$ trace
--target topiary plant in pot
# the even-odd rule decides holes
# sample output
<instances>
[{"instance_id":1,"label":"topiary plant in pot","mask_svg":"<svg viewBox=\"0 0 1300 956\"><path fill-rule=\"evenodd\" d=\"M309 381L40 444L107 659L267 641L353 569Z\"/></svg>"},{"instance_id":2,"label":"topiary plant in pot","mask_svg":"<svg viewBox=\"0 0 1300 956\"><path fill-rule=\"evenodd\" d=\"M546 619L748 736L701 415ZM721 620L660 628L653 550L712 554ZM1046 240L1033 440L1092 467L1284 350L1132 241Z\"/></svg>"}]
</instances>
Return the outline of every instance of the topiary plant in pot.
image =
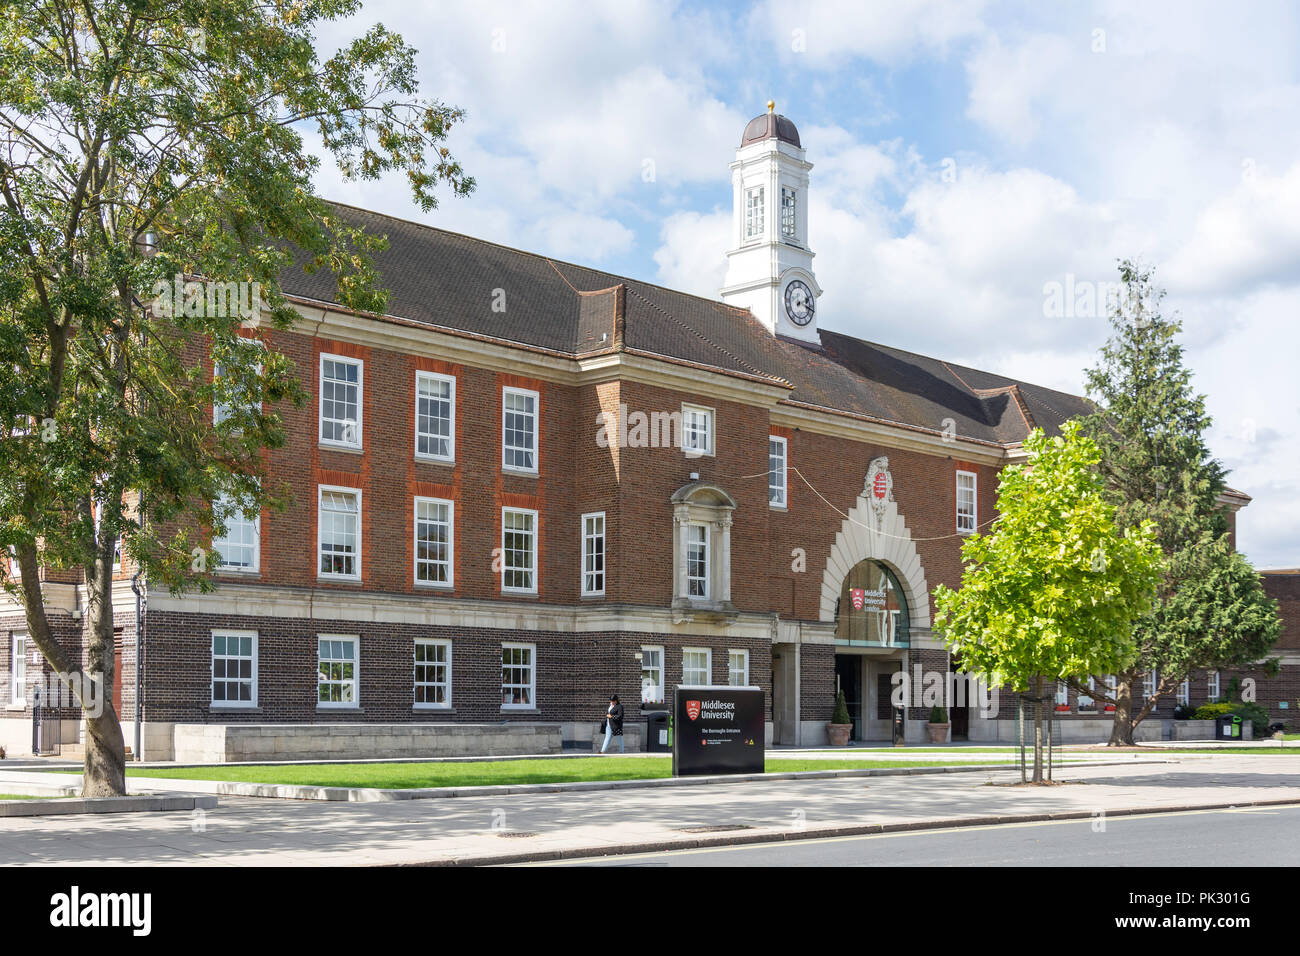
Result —
<instances>
[{"instance_id":1,"label":"topiary plant in pot","mask_svg":"<svg viewBox=\"0 0 1300 956\"><path fill-rule=\"evenodd\" d=\"M950 726L946 709L940 706L934 706L930 713L927 728L931 744L941 744L947 742L947 737Z\"/></svg>"},{"instance_id":2,"label":"topiary plant in pot","mask_svg":"<svg viewBox=\"0 0 1300 956\"><path fill-rule=\"evenodd\" d=\"M848 743L852 730L852 723L847 706L844 693L841 689L837 694L831 722L827 724L828 737L831 746L844 746Z\"/></svg>"}]
</instances>

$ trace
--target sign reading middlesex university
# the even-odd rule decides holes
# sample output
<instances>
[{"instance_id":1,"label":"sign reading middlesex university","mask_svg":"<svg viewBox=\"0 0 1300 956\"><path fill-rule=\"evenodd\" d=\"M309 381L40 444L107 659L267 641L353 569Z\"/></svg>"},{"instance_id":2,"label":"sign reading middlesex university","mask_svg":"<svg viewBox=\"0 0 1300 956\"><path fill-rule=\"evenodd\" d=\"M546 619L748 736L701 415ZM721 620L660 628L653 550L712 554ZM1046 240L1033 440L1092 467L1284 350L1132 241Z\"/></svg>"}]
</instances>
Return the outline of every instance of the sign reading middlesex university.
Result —
<instances>
[{"instance_id":1,"label":"sign reading middlesex university","mask_svg":"<svg viewBox=\"0 0 1300 956\"><path fill-rule=\"evenodd\" d=\"M673 776L739 773L762 773L764 769L765 696L761 688L726 686L676 686L674 696L673 725Z\"/></svg>"}]
</instances>

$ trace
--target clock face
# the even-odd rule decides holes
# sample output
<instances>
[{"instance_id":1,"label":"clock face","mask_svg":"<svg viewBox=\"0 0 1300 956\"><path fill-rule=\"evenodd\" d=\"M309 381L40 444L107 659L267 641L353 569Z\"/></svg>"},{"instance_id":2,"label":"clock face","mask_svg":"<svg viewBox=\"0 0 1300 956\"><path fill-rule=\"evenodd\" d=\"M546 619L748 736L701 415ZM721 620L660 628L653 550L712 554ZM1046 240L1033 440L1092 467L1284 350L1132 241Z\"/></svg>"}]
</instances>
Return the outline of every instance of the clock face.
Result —
<instances>
[{"instance_id":1,"label":"clock face","mask_svg":"<svg viewBox=\"0 0 1300 956\"><path fill-rule=\"evenodd\" d=\"M815 311L815 298L810 288L802 280L794 280L787 285L785 292L785 307L790 320L798 326L805 326L813 319Z\"/></svg>"}]
</instances>

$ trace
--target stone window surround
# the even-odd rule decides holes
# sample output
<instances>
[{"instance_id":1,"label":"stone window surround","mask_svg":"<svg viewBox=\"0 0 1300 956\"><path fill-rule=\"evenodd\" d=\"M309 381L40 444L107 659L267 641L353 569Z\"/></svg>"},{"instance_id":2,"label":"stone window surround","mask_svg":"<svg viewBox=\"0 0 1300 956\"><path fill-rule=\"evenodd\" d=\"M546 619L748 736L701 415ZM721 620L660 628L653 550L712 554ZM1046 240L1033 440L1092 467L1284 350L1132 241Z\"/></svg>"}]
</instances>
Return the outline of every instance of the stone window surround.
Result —
<instances>
[{"instance_id":1,"label":"stone window surround","mask_svg":"<svg viewBox=\"0 0 1300 956\"><path fill-rule=\"evenodd\" d=\"M691 482L673 495L673 540L674 582L672 607L679 612L701 611L733 615L737 613L731 601L731 561L730 538L735 501L717 485L701 482ZM691 524L703 524L707 528L710 563L709 598L690 598L687 577L688 530Z\"/></svg>"}]
</instances>

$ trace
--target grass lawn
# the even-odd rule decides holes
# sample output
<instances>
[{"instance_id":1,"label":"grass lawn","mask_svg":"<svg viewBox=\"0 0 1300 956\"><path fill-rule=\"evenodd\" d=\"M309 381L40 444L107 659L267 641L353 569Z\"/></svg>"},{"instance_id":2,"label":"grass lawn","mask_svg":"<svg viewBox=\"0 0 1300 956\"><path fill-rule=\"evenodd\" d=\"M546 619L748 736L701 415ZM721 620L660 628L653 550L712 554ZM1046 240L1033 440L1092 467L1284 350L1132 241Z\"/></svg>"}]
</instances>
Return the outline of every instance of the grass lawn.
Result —
<instances>
[{"instance_id":1,"label":"grass lawn","mask_svg":"<svg viewBox=\"0 0 1300 956\"><path fill-rule=\"evenodd\" d=\"M127 768L128 776L211 780L340 787L399 789L664 778L671 777L671 758L667 755L618 758L575 758L560 760L543 760L425 763L400 763L266 766L226 766L174 768ZM780 759L767 761L767 772L941 766L951 766L951 762L937 761ZM1005 761L965 761L962 765L997 764Z\"/></svg>"},{"instance_id":2,"label":"grass lawn","mask_svg":"<svg viewBox=\"0 0 1300 956\"><path fill-rule=\"evenodd\" d=\"M967 747L929 746L909 746L898 748L888 745L878 746L859 746L836 748L817 749L804 752L817 753L857 753L882 754L899 753L954 754L1009 754L1020 749L1016 746Z\"/></svg>"},{"instance_id":3,"label":"grass lawn","mask_svg":"<svg viewBox=\"0 0 1300 956\"><path fill-rule=\"evenodd\" d=\"M1300 756L1300 747L1227 747L1205 748L1180 747L1178 748L1162 748L1158 752L1169 754L1187 753L1206 754L1218 754L1276 756L1281 755ZM1157 752L1156 748L1151 748L1151 752Z\"/></svg>"},{"instance_id":4,"label":"grass lawn","mask_svg":"<svg viewBox=\"0 0 1300 956\"><path fill-rule=\"evenodd\" d=\"M31 800L58 799L51 796L32 796L26 795L0 794L0 800Z\"/></svg>"}]
</instances>

